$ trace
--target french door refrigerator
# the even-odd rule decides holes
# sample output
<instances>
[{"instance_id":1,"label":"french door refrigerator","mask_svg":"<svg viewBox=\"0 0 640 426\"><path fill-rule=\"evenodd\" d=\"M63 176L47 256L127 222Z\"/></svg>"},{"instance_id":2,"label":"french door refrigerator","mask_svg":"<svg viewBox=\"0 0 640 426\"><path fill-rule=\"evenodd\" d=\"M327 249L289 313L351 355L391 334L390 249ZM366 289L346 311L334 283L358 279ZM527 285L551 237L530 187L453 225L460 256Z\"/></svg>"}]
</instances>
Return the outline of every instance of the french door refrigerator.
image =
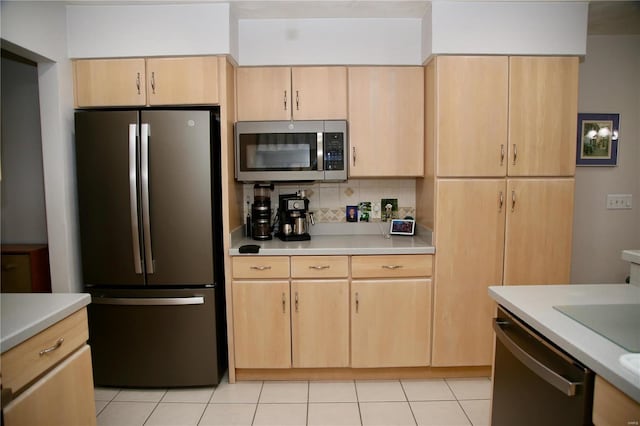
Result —
<instances>
[{"instance_id":1,"label":"french door refrigerator","mask_svg":"<svg viewBox=\"0 0 640 426\"><path fill-rule=\"evenodd\" d=\"M218 107L204 109L77 110L75 116L76 165L83 284L93 298L89 308L89 344L91 345L95 385L126 387L157 387L216 385L226 368L226 337L220 191L220 132Z\"/></svg>"}]
</instances>

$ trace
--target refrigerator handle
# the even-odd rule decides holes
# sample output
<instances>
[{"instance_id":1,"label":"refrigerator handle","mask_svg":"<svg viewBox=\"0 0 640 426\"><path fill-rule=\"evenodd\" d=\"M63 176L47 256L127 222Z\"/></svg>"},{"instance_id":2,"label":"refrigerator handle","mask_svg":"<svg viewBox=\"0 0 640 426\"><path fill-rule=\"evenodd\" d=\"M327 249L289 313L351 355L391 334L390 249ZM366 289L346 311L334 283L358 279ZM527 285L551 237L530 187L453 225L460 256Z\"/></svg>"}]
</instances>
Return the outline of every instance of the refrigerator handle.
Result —
<instances>
[{"instance_id":1,"label":"refrigerator handle","mask_svg":"<svg viewBox=\"0 0 640 426\"><path fill-rule=\"evenodd\" d=\"M191 305L200 305L204 304L204 297L200 296L195 296L193 297L153 298L121 298L99 297L92 297L92 304L110 305L131 306L168 306Z\"/></svg>"},{"instance_id":2,"label":"refrigerator handle","mask_svg":"<svg viewBox=\"0 0 640 426\"><path fill-rule=\"evenodd\" d=\"M129 124L129 176L130 204L131 226L132 241L134 261L134 269L136 274L142 274L142 266L140 242L139 236L138 215L137 183L136 150L137 128L137 124Z\"/></svg>"},{"instance_id":3,"label":"refrigerator handle","mask_svg":"<svg viewBox=\"0 0 640 426\"><path fill-rule=\"evenodd\" d=\"M145 253L146 274L154 274L154 269L152 247L151 240L150 217L149 186L149 147L150 127L148 123L143 123L141 126L141 160L140 164L141 176L142 209L143 229Z\"/></svg>"}]
</instances>

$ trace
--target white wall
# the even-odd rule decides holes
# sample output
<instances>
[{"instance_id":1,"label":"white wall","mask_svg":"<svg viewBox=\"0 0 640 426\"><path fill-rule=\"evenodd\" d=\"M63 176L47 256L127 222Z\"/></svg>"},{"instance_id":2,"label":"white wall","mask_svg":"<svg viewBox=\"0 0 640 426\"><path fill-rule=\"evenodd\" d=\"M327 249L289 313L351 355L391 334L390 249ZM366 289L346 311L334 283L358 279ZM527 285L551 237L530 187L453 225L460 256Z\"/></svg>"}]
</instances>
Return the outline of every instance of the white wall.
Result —
<instances>
[{"instance_id":1,"label":"white wall","mask_svg":"<svg viewBox=\"0 0 640 426\"><path fill-rule=\"evenodd\" d=\"M67 59L66 44L66 12L63 4L50 2L1 1L0 6L2 38L23 56L38 62L38 77L46 209L52 288L54 292L81 291L80 270L76 220L75 171L73 153L73 102L71 62Z\"/></svg>"},{"instance_id":2,"label":"white wall","mask_svg":"<svg viewBox=\"0 0 640 426\"><path fill-rule=\"evenodd\" d=\"M629 273L629 264L621 260L621 250L640 248L640 36L589 36L587 42L587 54L584 62L580 64L579 113L620 113L620 136L618 148L618 167L578 167L576 171L576 183L573 252L571 281L575 283L621 283ZM633 195L633 210L606 210L605 202L607 193L625 193Z\"/></svg>"},{"instance_id":3,"label":"white wall","mask_svg":"<svg viewBox=\"0 0 640 426\"><path fill-rule=\"evenodd\" d=\"M423 35L423 60L426 60L429 54L504 54L559 55L584 55L587 30L588 2L505 2L433 1L432 5L431 18L431 40Z\"/></svg>"},{"instance_id":4,"label":"white wall","mask_svg":"<svg viewBox=\"0 0 640 426\"><path fill-rule=\"evenodd\" d=\"M263 20L245 19L239 21L239 65L298 65L321 64L376 64L399 65L421 65L421 19L329 19L267 19Z\"/></svg>"},{"instance_id":5,"label":"white wall","mask_svg":"<svg viewBox=\"0 0 640 426\"><path fill-rule=\"evenodd\" d=\"M3 57L1 63L1 77L2 81L1 94L2 133L1 137L2 183L1 220L2 224L1 235L2 243L40 244L47 242L47 235L44 192L44 186L38 91L38 76L36 66Z\"/></svg>"},{"instance_id":6,"label":"white wall","mask_svg":"<svg viewBox=\"0 0 640 426\"><path fill-rule=\"evenodd\" d=\"M70 58L155 56L170 55L195 55L226 54L230 52L229 3L200 4L160 5L121 5L113 6L91 5L87 6L71 5L67 7L68 21L68 50Z\"/></svg>"}]
</instances>

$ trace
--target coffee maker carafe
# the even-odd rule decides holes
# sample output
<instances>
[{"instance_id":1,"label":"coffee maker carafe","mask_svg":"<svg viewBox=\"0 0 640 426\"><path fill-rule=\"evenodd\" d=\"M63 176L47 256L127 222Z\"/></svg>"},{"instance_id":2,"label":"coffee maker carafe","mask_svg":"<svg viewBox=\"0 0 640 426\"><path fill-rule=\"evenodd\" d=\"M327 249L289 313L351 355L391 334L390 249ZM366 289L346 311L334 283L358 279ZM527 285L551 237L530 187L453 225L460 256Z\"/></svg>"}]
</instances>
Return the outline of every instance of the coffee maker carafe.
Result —
<instances>
[{"instance_id":1,"label":"coffee maker carafe","mask_svg":"<svg viewBox=\"0 0 640 426\"><path fill-rule=\"evenodd\" d=\"M270 192L273 189L271 185L266 185L256 184L254 187L254 202L251 211L252 216L251 220L252 224L251 229L252 238L256 240L272 240L271 230L271 199Z\"/></svg>"},{"instance_id":2,"label":"coffee maker carafe","mask_svg":"<svg viewBox=\"0 0 640 426\"><path fill-rule=\"evenodd\" d=\"M308 222L307 217L308 213L309 201L305 196L303 190L295 194L281 194L279 197L279 209L278 213L280 221L278 236L282 241L299 241L310 240L310 235L308 232Z\"/></svg>"}]
</instances>

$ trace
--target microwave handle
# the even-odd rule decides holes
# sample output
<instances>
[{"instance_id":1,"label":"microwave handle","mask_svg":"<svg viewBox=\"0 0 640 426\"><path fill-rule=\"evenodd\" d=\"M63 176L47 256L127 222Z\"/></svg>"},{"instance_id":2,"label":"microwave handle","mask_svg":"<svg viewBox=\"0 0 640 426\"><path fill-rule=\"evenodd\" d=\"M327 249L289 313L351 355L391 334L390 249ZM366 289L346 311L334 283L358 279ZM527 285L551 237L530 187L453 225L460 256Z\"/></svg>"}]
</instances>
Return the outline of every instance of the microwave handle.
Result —
<instances>
[{"instance_id":1,"label":"microwave handle","mask_svg":"<svg viewBox=\"0 0 640 426\"><path fill-rule=\"evenodd\" d=\"M324 160L323 139L323 133L321 132L317 132L317 170L319 171L323 171L324 169Z\"/></svg>"}]
</instances>

